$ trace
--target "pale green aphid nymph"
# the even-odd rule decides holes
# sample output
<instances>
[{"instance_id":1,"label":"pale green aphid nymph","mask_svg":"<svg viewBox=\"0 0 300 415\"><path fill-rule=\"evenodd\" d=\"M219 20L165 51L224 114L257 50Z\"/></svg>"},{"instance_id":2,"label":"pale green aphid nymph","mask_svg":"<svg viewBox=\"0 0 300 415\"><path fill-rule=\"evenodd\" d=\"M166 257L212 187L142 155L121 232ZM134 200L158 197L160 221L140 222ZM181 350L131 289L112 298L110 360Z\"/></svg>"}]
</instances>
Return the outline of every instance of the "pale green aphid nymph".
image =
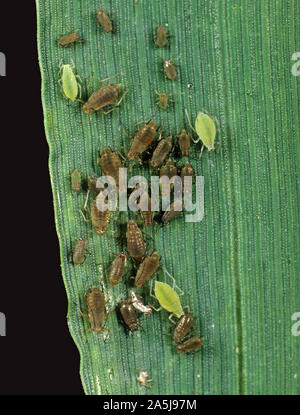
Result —
<instances>
[{"instance_id":1,"label":"pale green aphid nymph","mask_svg":"<svg viewBox=\"0 0 300 415\"><path fill-rule=\"evenodd\" d=\"M155 296L159 303L161 307L174 314L179 319L184 313L179 296L175 290L169 285L163 282L155 281L155 285L154 290Z\"/></svg>"},{"instance_id":2,"label":"pale green aphid nymph","mask_svg":"<svg viewBox=\"0 0 300 415\"><path fill-rule=\"evenodd\" d=\"M196 119L195 124L195 129L197 134L199 138L203 143L206 148L210 151L215 149L214 143L215 143L216 132L216 128L214 120L207 114L202 112L199 112Z\"/></svg>"},{"instance_id":3,"label":"pale green aphid nymph","mask_svg":"<svg viewBox=\"0 0 300 415\"><path fill-rule=\"evenodd\" d=\"M203 148L206 147L210 151L215 149L216 126L213 118L204 112L198 112L198 114L195 123L195 129L192 125L187 111L185 108L186 115L191 129L198 135L198 140L193 140L195 144L201 140L203 144L201 152L202 155Z\"/></svg>"},{"instance_id":4,"label":"pale green aphid nymph","mask_svg":"<svg viewBox=\"0 0 300 415\"><path fill-rule=\"evenodd\" d=\"M76 99L80 91L80 85L78 81L79 76L75 74L73 70L74 66L75 65L66 64L62 64L60 67L61 76L60 83L62 87L62 90L66 98L69 99L74 102Z\"/></svg>"}]
</instances>

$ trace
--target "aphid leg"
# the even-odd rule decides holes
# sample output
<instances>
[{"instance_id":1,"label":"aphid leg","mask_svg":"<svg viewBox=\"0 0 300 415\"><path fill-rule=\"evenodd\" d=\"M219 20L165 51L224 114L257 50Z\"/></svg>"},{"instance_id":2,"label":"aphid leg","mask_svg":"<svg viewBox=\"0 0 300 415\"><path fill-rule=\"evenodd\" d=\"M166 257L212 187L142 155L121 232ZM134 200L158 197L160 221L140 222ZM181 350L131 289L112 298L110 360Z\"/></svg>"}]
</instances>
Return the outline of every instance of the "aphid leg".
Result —
<instances>
[{"instance_id":1,"label":"aphid leg","mask_svg":"<svg viewBox=\"0 0 300 415\"><path fill-rule=\"evenodd\" d=\"M87 314L84 314L80 308L81 307L77 306L78 310L83 318L88 318Z\"/></svg>"},{"instance_id":2,"label":"aphid leg","mask_svg":"<svg viewBox=\"0 0 300 415\"><path fill-rule=\"evenodd\" d=\"M76 100L79 102L84 102L80 99L82 95L82 90L81 85L78 81L77 85L78 85L79 94L79 98ZM81 82L82 82L79 76L80 75L76 75L76 79L77 77L80 81Z\"/></svg>"},{"instance_id":3,"label":"aphid leg","mask_svg":"<svg viewBox=\"0 0 300 415\"><path fill-rule=\"evenodd\" d=\"M200 155L199 159L200 158L201 160L203 152L204 148L204 145L202 144ZM193 139L194 143L196 143L195 141L194 141ZM200 140L196 141L198 142Z\"/></svg>"},{"instance_id":4,"label":"aphid leg","mask_svg":"<svg viewBox=\"0 0 300 415\"><path fill-rule=\"evenodd\" d=\"M121 125L121 127L124 134L127 138L131 139L131 138L126 131L124 126L122 122Z\"/></svg>"},{"instance_id":5,"label":"aphid leg","mask_svg":"<svg viewBox=\"0 0 300 415\"><path fill-rule=\"evenodd\" d=\"M104 340L105 343L109 338L109 336L110 330L108 328L104 327L103 328L103 332L106 331L107 333L108 334L104 336L103 334Z\"/></svg>"},{"instance_id":6,"label":"aphid leg","mask_svg":"<svg viewBox=\"0 0 300 415\"><path fill-rule=\"evenodd\" d=\"M156 302L157 300L155 296L154 294L153 296L153 281L151 278L150 285L150 297L155 298ZM155 305L149 304L149 306L157 312L159 312L162 308L163 307L159 307L158 309L153 306Z\"/></svg>"},{"instance_id":7,"label":"aphid leg","mask_svg":"<svg viewBox=\"0 0 300 415\"><path fill-rule=\"evenodd\" d=\"M147 233L143 231L142 232L145 236L149 238L153 241L153 237L151 236Z\"/></svg>"},{"instance_id":8,"label":"aphid leg","mask_svg":"<svg viewBox=\"0 0 300 415\"><path fill-rule=\"evenodd\" d=\"M101 83L114 78L121 75L122 74L116 74L114 75L113 75L109 77L103 79L99 81L99 88L101 85Z\"/></svg>"},{"instance_id":9,"label":"aphid leg","mask_svg":"<svg viewBox=\"0 0 300 415\"><path fill-rule=\"evenodd\" d=\"M90 222L90 219L87 219L85 215L80 208L79 211L81 214L83 218L83 219L86 223Z\"/></svg>"},{"instance_id":10,"label":"aphid leg","mask_svg":"<svg viewBox=\"0 0 300 415\"><path fill-rule=\"evenodd\" d=\"M90 189L88 189L87 194L84 205L83 209L86 211L87 211L87 205L89 197L90 191Z\"/></svg>"},{"instance_id":11,"label":"aphid leg","mask_svg":"<svg viewBox=\"0 0 300 415\"><path fill-rule=\"evenodd\" d=\"M115 104L114 103L114 107L118 107L121 103L129 91L129 88L127 88L124 92L119 101Z\"/></svg>"},{"instance_id":12,"label":"aphid leg","mask_svg":"<svg viewBox=\"0 0 300 415\"><path fill-rule=\"evenodd\" d=\"M173 318L174 314L172 313L173 314L169 314L171 315L167 318L175 325L178 323L174 322L172 318Z\"/></svg>"},{"instance_id":13,"label":"aphid leg","mask_svg":"<svg viewBox=\"0 0 300 415\"><path fill-rule=\"evenodd\" d=\"M161 311L162 309L162 307L156 308L152 305L154 304L149 304L150 307L157 312ZM152 296L155 298L157 297Z\"/></svg>"},{"instance_id":14,"label":"aphid leg","mask_svg":"<svg viewBox=\"0 0 300 415\"><path fill-rule=\"evenodd\" d=\"M180 289L176 283L176 281L174 277L169 273L165 267L163 267L164 272L166 273L168 277L172 279L173 283L173 287L171 287L175 290L176 287L179 292L179 296L184 295L184 291Z\"/></svg>"},{"instance_id":15,"label":"aphid leg","mask_svg":"<svg viewBox=\"0 0 300 415\"><path fill-rule=\"evenodd\" d=\"M192 130L196 133L196 132L191 123L191 121L189 115L187 111L187 109L185 109L185 113L188 120L189 125ZM192 137L193 142L195 143L199 142L200 138L198 140L194 141Z\"/></svg>"},{"instance_id":16,"label":"aphid leg","mask_svg":"<svg viewBox=\"0 0 300 415\"><path fill-rule=\"evenodd\" d=\"M126 95L128 93L129 89L126 89L120 99L116 104L113 104L113 107L107 111L102 110L102 112L105 116L106 115L115 110L119 106Z\"/></svg>"},{"instance_id":17,"label":"aphid leg","mask_svg":"<svg viewBox=\"0 0 300 415\"><path fill-rule=\"evenodd\" d=\"M149 119L145 119L136 123L136 127L137 126L142 123L144 123L149 124L147 123L151 121L150 120L153 118L151 116Z\"/></svg>"}]
</instances>

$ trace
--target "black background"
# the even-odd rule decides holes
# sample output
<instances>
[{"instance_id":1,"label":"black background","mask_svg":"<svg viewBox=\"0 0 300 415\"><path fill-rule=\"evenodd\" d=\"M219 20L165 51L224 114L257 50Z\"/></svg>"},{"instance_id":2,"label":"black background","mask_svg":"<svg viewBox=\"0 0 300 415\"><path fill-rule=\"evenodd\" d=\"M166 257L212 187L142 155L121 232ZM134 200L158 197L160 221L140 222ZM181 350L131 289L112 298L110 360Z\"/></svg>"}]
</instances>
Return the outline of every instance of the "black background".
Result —
<instances>
[{"instance_id":1,"label":"black background","mask_svg":"<svg viewBox=\"0 0 300 415\"><path fill-rule=\"evenodd\" d=\"M68 330L66 317L67 311L67 301L60 268L59 249L54 220L52 194L48 169L48 146L45 137L40 93L41 87L40 72L38 64L36 34L36 10L34 1L1 2L0 27L0 51L6 55L7 67L7 77L0 77L1 106L1 211L1 266L0 311L6 315L7 330L6 337L0 337L0 394L83 394L79 375L79 355Z\"/></svg>"}]
</instances>

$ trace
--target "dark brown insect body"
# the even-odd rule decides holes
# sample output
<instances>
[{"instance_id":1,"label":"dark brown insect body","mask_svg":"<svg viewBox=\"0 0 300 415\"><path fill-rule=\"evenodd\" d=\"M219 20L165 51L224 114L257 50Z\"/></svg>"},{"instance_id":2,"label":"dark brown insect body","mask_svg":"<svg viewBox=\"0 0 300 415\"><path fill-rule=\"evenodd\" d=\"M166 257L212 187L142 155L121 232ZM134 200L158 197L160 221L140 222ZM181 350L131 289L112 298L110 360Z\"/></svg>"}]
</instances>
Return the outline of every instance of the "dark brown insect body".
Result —
<instances>
[{"instance_id":1,"label":"dark brown insect body","mask_svg":"<svg viewBox=\"0 0 300 415\"><path fill-rule=\"evenodd\" d=\"M127 248L129 253L131 257L137 261L141 261L144 257L146 252L146 247L145 242L144 242L142 237L142 233L137 224L135 221L129 221L127 225L127 230L126 234L127 242Z\"/></svg>"},{"instance_id":2,"label":"dark brown insect body","mask_svg":"<svg viewBox=\"0 0 300 415\"><path fill-rule=\"evenodd\" d=\"M120 306L120 312L125 323L129 328L132 332L138 330L137 319L136 313L134 308L132 304L128 301L124 301L123 300Z\"/></svg>"},{"instance_id":3,"label":"dark brown insect body","mask_svg":"<svg viewBox=\"0 0 300 415\"><path fill-rule=\"evenodd\" d=\"M61 46L66 47L74 43L79 40L79 36L77 32L78 31L74 31L70 33L62 36L58 39L58 44Z\"/></svg>"},{"instance_id":4,"label":"dark brown insect body","mask_svg":"<svg viewBox=\"0 0 300 415\"><path fill-rule=\"evenodd\" d=\"M164 71L166 76L169 80L176 80L177 76L177 72L175 67L171 60L169 59L168 59L163 62Z\"/></svg>"},{"instance_id":5,"label":"dark brown insect body","mask_svg":"<svg viewBox=\"0 0 300 415\"><path fill-rule=\"evenodd\" d=\"M122 253L118 253L120 254L117 254L111 265L109 273L109 279L112 287L118 284L122 281L124 271L126 264L126 255Z\"/></svg>"},{"instance_id":6,"label":"dark brown insect body","mask_svg":"<svg viewBox=\"0 0 300 415\"><path fill-rule=\"evenodd\" d=\"M163 26L159 26L157 29L156 37L155 40L155 44L158 48L162 48L166 46L167 42L167 32L165 27Z\"/></svg>"},{"instance_id":7,"label":"dark brown insect body","mask_svg":"<svg viewBox=\"0 0 300 415\"><path fill-rule=\"evenodd\" d=\"M118 155L110 149L108 148L104 148L99 158L98 163L105 175L113 177L115 181L117 188L119 185L119 169L123 167L123 165Z\"/></svg>"},{"instance_id":8,"label":"dark brown insect body","mask_svg":"<svg viewBox=\"0 0 300 415\"><path fill-rule=\"evenodd\" d=\"M72 191L76 192L76 193L80 192L81 188L81 174L79 170L73 170L73 172L71 174L71 187Z\"/></svg>"},{"instance_id":9,"label":"dark brown insect body","mask_svg":"<svg viewBox=\"0 0 300 415\"><path fill-rule=\"evenodd\" d=\"M180 343L182 340L186 335L190 329L193 323L193 314L189 312L188 312L180 318L174 332L173 339L176 343Z\"/></svg>"},{"instance_id":10,"label":"dark brown insect body","mask_svg":"<svg viewBox=\"0 0 300 415\"><path fill-rule=\"evenodd\" d=\"M97 198L95 198L92 204L91 211L91 220L96 232L99 236L101 236L106 232L108 225L110 221L110 213L109 209L108 209L104 211L100 211L97 207L96 202Z\"/></svg>"},{"instance_id":11,"label":"dark brown insect body","mask_svg":"<svg viewBox=\"0 0 300 415\"><path fill-rule=\"evenodd\" d=\"M106 312L105 307L105 300L104 295L99 288L94 286L87 295L86 301L87 311L87 315L90 322L92 331L99 333L103 333L103 320L104 322Z\"/></svg>"},{"instance_id":12,"label":"dark brown insect body","mask_svg":"<svg viewBox=\"0 0 300 415\"><path fill-rule=\"evenodd\" d=\"M180 133L178 138L179 142L179 146L181 151L182 157L185 157L189 156L189 152L191 144L191 135L186 132L186 130L182 130Z\"/></svg>"},{"instance_id":13,"label":"dark brown insect body","mask_svg":"<svg viewBox=\"0 0 300 415\"><path fill-rule=\"evenodd\" d=\"M167 224L172 220L178 216L179 214L183 209L183 204L182 200L178 199L177 199L170 205L169 210L165 211L165 212L162 218L162 222L165 224Z\"/></svg>"},{"instance_id":14,"label":"dark brown insect body","mask_svg":"<svg viewBox=\"0 0 300 415\"><path fill-rule=\"evenodd\" d=\"M73 252L73 261L74 265L79 265L83 263L85 259L85 249L87 242L86 240L81 240L81 239L76 242Z\"/></svg>"},{"instance_id":15,"label":"dark brown insect body","mask_svg":"<svg viewBox=\"0 0 300 415\"><path fill-rule=\"evenodd\" d=\"M166 176L170 179L174 176L178 175L177 174L177 168L175 164L172 160L168 160L160 169L160 177L165 176Z\"/></svg>"},{"instance_id":16,"label":"dark brown insect body","mask_svg":"<svg viewBox=\"0 0 300 415\"><path fill-rule=\"evenodd\" d=\"M181 177L183 181L183 178L189 176L193 176L194 174L194 170L190 163L188 162L186 162L186 163L182 169L181 170Z\"/></svg>"},{"instance_id":17,"label":"dark brown insect body","mask_svg":"<svg viewBox=\"0 0 300 415\"><path fill-rule=\"evenodd\" d=\"M167 109L169 105L169 98L170 94L166 93L159 93L157 90L156 93L158 95L158 99L157 104L161 109Z\"/></svg>"},{"instance_id":18,"label":"dark brown insect body","mask_svg":"<svg viewBox=\"0 0 300 415\"><path fill-rule=\"evenodd\" d=\"M101 87L91 94L88 100L83 106L82 108L85 113L90 114L95 111L97 111L113 103L118 96L121 88L121 83L117 84L112 84L106 85Z\"/></svg>"},{"instance_id":19,"label":"dark brown insect body","mask_svg":"<svg viewBox=\"0 0 300 415\"><path fill-rule=\"evenodd\" d=\"M101 190L96 187L97 182L97 178L92 177L88 177L88 182L87 180L88 186L89 191L93 192L94 194L98 194L100 191Z\"/></svg>"},{"instance_id":20,"label":"dark brown insect body","mask_svg":"<svg viewBox=\"0 0 300 415\"><path fill-rule=\"evenodd\" d=\"M98 21L102 27L105 32L108 33L112 32L113 29L111 20L106 12L106 11L99 9L97 12L96 17Z\"/></svg>"},{"instance_id":21,"label":"dark brown insect body","mask_svg":"<svg viewBox=\"0 0 300 415\"><path fill-rule=\"evenodd\" d=\"M136 158L148 148L153 141L155 137L157 129L157 121L152 121L147 124L145 124L141 127L137 131L132 139L130 144L130 148L127 154L128 159L133 160Z\"/></svg>"},{"instance_id":22,"label":"dark brown insect body","mask_svg":"<svg viewBox=\"0 0 300 415\"><path fill-rule=\"evenodd\" d=\"M137 287L142 287L147 281L151 279L151 278L158 268L160 264L159 256L158 256L157 252L155 252L151 255L146 257L140 265L138 269L134 284Z\"/></svg>"},{"instance_id":23,"label":"dark brown insect body","mask_svg":"<svg viewBox=\"0 0 300 415\"><path fill-rule=\"evenodd\" d=\"M187 177L193 177L194 173L194 169L193 168L189 162L186 162L185 166L181 169L181 177L182 181L183 191L185 194L189 193L191 190L188 185L184 186L185 182L184 178Z\"/></svg>"},{"instance_id":24,"label":"dark brown insect body","mask_svg":"<svg viewBox=\"0 0 300 415\"><path fill-rule=\"evenodd\" d=\"M170 179L175 176L177 175L177 168L175 164L172 160L168 160L160 169L160 177L166 176ZM162 197L167 197L169 194L169 188L161 185ZM170 189L173 189L174 186L172 182L170 185Z\"/></svg>"},{"instance_id":25,"label":"dark brown insect body","mask_svg":"<svg viewBox=\"0 0 300 415\"><path fill-rule=\"evenodd\" d=\"M147 208L147 210L142 210L141 208L141 214L143 218L144 224L147 228L148 227L153 225L153 213L151 210L151 199L148 193L146 191L141 197L142 199L146 201L144 202Z\"/></svg>"},{"instance_id":26,"label":"dark brown insect body","mask_svg":"<svg viewBox=\"0 0 300 415\"><path fill-rule=\"evenodd\" d=\"M185 353L194 351L201 347L203 343L204 338L193 337L195 338L191 338L183 343L178 345L177 348L177 352L180 353Z\"/></svg>"},{"instance_id":27,"label":"dark brown insect body","mask_svg":"<svg viewBox=\"0 0 300 415\"><path fill-rule=\"evenodd\" d=\"M167 137L167 138L160 140L157 146L154 151L151 159L149 163L152 167L159 167L164 161L170 152L172 148L172 136Z\"/></svg>"}]
</instances>

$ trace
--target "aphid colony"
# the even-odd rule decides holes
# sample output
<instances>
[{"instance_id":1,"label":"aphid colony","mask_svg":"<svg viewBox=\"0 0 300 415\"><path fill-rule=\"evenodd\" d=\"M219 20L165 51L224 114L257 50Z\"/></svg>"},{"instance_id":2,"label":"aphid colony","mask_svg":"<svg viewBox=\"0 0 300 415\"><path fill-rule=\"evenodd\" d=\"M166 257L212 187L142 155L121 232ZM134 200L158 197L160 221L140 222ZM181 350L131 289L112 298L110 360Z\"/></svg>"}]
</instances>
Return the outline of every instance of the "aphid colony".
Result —
<instances>
[{"instance_id":1,"label":"aphid colony","mask_svg":"<svg viewBox=\"0 0 300 415\"><path fill-rule=\"evenodd\" d=\"M159 252L149 250L138 220L128 220L125 233L126 245L123 252L116 253L106 273L106 277L111 288L123 283L128 272L128 261L132 265L131 270L135 275L131 277L132 287L128 296L120 301L118 309L121 320L131 333L139 330L138 315L151 316L154 306L146 304L139 292L145 288L150 280L150 295L170 314L169 318L175 325L172 337L179 354L193 352L199 349L204 341L202 337L192 337L190 333L195 318L191 311L184 312L177 289L164 282L154 280L154 295L152 291L152 283L162 265L162 260ZM188 160L179 167L174 160L176 152L182 157L189 157L192 142L197 143L200 139L203 144L201 154L205 146L209 152L215 149L216 128L213 118L204 112L198 112L194 128L186 111L190 129L196 133L198 137L196 141L186 129L181 130L175 139L170 135L163 137L162 128L158 139L156 138L159 128L157 121L152 119L137 128L126 151L126 155L122 156L121 151L106 147L99 150L97 164L101 168L103 175L110 176L115 180L116 187L119 188L119 170L128 164L132 166L137 161L159 171L160 177L171 179L178 174L182 178L194 176L194 169ZM82 110L91 117L94 112L101 111L107 115L120 105L129 90L125 90L121 95L121 83L111 83L106 85L102 85L92 93L82 105ZM89 211L89 221L80 209L86 222L91 221L92 231L99 236L107 235L112 214L109 209L102 211L98 209L97 201L102 195L102 190L97 188L97 178L87 177L87 194L83 210ZM105 293L93 285L85 294L86 315L80 310L81 315L89 320L90 330L98 333L110 332L105 326L106 316L106 306ZM73 102L81 102L81 88L74 64L60 64L60 85L65 98ZM168 224L177 217L184 208L183 200L174 198L159 220L161 225ZM141 196L146 202L146 209L140 210L143 226L150 229L158 223L151 209L151 198L146 190ZM80 266L85 262L88 242L89 239L78 239L73 248L72 259L74 266ZM99 9L95 17L101 31L110 36L114 34L114 24L106 10ZM167 48L169 41L169 34L165 26L161 25L156 28L154 39L154 46L159 49ZM176 66L171 58L163 59L162 69L167 80L175 81L179 78ZM81 192L83 184L82 172L76 168L70 175L70 189L76 194ZM57 43L62 47L69 47L81 41L76 30L59 38ZM162 110L167 110L171 101L169 93L156 91L157 97L156 105ZM149 387L147 370L141 370L136 378L142 386ZM166 195L163 185L160 190L163 199ZM94 196L89 209L88 204L90 194ZM183 194L188 191L183 186ZM148 157L145 162L145 153ZM178 322L173 321L174 316Z\"/></svg>"}]
</instances>

